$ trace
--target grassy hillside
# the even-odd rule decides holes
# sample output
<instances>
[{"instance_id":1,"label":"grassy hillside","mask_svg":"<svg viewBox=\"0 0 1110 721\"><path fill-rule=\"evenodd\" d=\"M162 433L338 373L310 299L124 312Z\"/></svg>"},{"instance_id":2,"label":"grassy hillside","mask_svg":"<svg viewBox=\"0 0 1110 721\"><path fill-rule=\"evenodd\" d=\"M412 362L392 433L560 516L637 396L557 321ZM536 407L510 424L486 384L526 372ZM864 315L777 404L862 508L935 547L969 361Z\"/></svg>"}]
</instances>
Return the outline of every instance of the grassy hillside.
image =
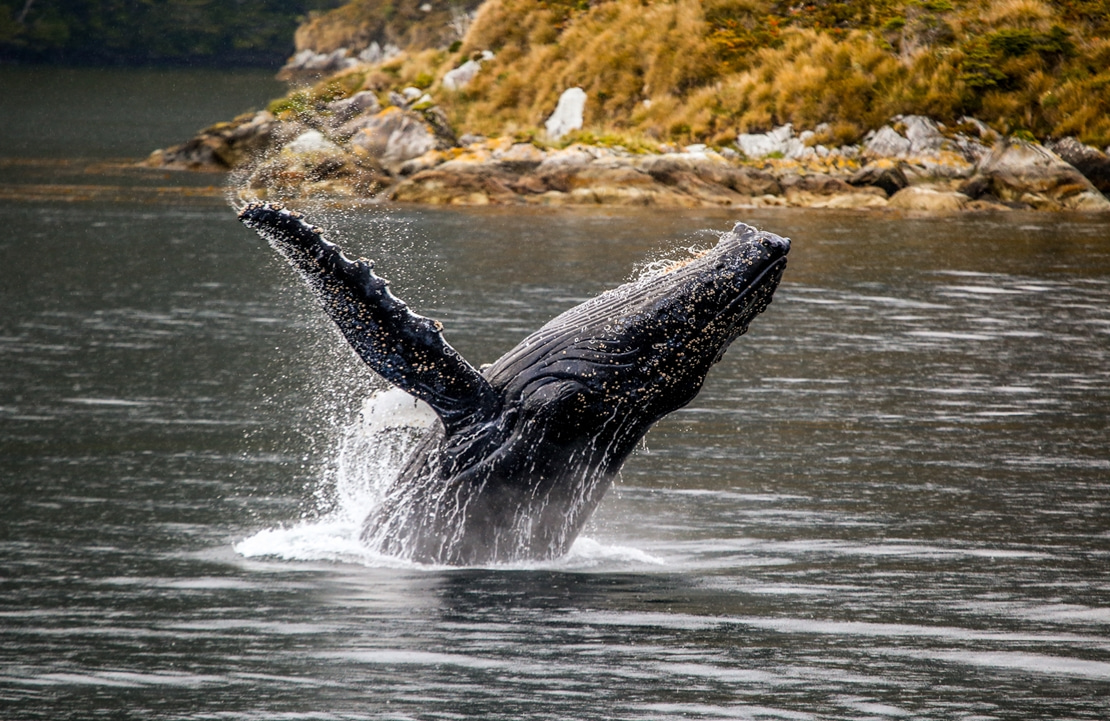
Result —
<instances>
[{"instance_id":1,"label":"grassy hillside","mask_svg":"<svg viewBox=\"0 0 1110 721\"><path fill-rule=\"evenodd\" d=\"M543 11L524 12L532 3L525 0L490 0L467 38L468 49L492 48L500 57L473 88L457 115L462 124L536 122L565 86L581 85L594 100L586 123L636 131L654 138L725 143L738 131L764 130L787 121L809 128L828 121L845 141L901 113L919 113L951 122L966 114L981 118L1005 133L1026 130L1038 136L1074 134L1103 145L1110 141L1110 7L1107 3L1066 4L1026 0L951 2L947 0L811 3L792 14L785 3L733 0L657 2L614 0L580 10L577 3L547 2Z\"/></svg>"},{"instance_id":2,"label":"grassy hillside","mask_svg":"<svg viewBox=\"0 0 1110 721\"><path fill-rule=\"evenodd\" d=\"M965 114L984 120L1003 133L1049 138L1073 135L1099 147L1110 144L1110 2L1103 0L863 0L856 2L813 1L805 4L752 0L487 0L478 10L461 42L434 50L414 50L376 69L357 69L317 93L344 94L365 86L379 91L411 85L428 89L460 133L534 135L567 87L580 86L588 93L585 136L617 138L625 144L665 142L727 144L740 132L762 131L789 121L803 129L829 122L827 143L850 142L900 113L924 114L953 125ZM497 54L464 91L449 91L439 86L443 74L485 49ZM370 14L390 11L392 2L360 0L332 13L353 27Z\"/></svg>"}]
</instances>

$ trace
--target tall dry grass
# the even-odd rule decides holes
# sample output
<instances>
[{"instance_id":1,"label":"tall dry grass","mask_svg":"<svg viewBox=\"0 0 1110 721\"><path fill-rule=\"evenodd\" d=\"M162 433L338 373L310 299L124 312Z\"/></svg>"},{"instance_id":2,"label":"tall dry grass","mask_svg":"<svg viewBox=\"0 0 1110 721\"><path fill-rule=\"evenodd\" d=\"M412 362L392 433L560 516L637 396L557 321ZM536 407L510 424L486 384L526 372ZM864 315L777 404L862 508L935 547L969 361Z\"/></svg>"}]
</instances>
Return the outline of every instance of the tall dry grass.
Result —
<instances>
[{"instance_id":1,"label":"tall dry grass","mask_svg":"<svg viewBox=\"0 0 1110 721\"><path fill-rule=\"evenodd\" d=\"M964 115L976 116L1003 132L1025 131L1041 138L1071 135L1100 146L1110 145L1110 2L1099 0L866 0L851 3L815 2L804 4L763 0L488 0L479 9L460 48L409 53L384 69L396 86L424 81L459 132L535 137L565 89L577 86L588 92L584 132L595 138L620 137L632 142L729 142L740 132L764 131L788 121L800 129L829 123L831 140L848 143L900 113L921 113L952 124ZM437 83L446 72L483 49L497 54L464 91L449 92ZM381 72L370 85L381 90Z\"/></svg>"}]
</instances>

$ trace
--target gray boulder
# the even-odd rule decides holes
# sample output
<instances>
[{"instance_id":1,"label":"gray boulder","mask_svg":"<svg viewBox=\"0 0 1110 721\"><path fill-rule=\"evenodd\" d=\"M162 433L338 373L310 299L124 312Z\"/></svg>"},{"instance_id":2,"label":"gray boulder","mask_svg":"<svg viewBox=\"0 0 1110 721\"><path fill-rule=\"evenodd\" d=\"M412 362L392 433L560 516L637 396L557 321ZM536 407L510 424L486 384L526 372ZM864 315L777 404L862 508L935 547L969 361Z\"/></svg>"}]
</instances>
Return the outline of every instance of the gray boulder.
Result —
<instances>
[{"instance_id":1,"label":"gray boulder","mask_svg":"<svg viewBox=\"0 0 1110 721\"><path fill-rule=\"evenodd\" d=\"M289 198L325 195L332 196L371 195L382 187L382 177L372 159L359 157L327 138L318 130L310 129L302 132L253 169L248 179L248 185L259 197L274 198Z\"/></svg>"},{"instance_id":2,"label":"gray boulder","mask_svg":"<svg viewBox=\"0 0 1110 721\"><path fill-rule=\"evenodd\" d=\"M910 115L892 117L893 126L889 124L865 136L865 153L874 157L905 158L910 157L935 156L941 151L949 148L952 144L935 121L925 116ZM901 133L894 127L901 127Z\"/></svg>"},{"instance_id":3,"label":"gray boulder","mask_svg":"<svg viewBox=\"0 0 1110 721\"><path fill-rule=\"evenodd\" d=\"M654 180L667 186L674 187L699 198L736 201L724 191L747 196L757 196L782 193L782 188L771 174L754 168L738 167L726 162L722 157L714 154L676 153L647 157L639 163L640 168L651 176Z\"/></svg>"},{"instance_id":4,"label":"gray boulder","mask_svg":"<svg viewBox=\"0 0 1110 721\"><path fill-rule=\"evenodd\" d=\"M357 58L349 57L347 48L339 48L330 53L318 53L310 49L305 49L292 56L278 73L278 79L290 79L298 77L319 77L332 74L359 65Z\"/></svg>"},{"instance_id":5,"label":"gray boulder","mask_svg":"<svg viewBox=\"0 0 1110 721\"><path fill-rule=\"evenodd\" d=\"M340 125L356 117L367 113L374 114L378 113L381 109L379 102L375 94L369 91L361 91L349 97L329 103L324 107L331 115L333 124Z\"/></svg>"},{"instance_id":6,"label":"gray boulder","mask_svg":"<svg viewBox=\"0 0 1110 721\"><path fill-rule=\"evenodd\" d=\"M1008 137L997 143L994 149L978 166L975 174L960 190L974 197L993 196L1005 202L1022 204L1041 209L1076 209L1091 210L1110 209L1110 203L1081 172L1044 146Z\"/></svg>"},{"instance_id":7,"label":"gray boulder","mask_svg":"<svg viewBox=\"0 0 1110 721\"><path fill-rule=\"evenodd\" d=\"M970 198L959 192L951 191L920 186L912 186L901 189L889 199L888 207L897 209L933 212L955 212L967 209Z\"/></svg>"},{"instance_id":8,"label":"gray boulder","mask_svg":"<svg viewBox=\"0 0 1110 721\"><path fill-rule=\"evenodd\" d=\"M260 111L253 114L244 114L229 122L218 123L202 130L193 138L182 144L163 150L156 150L144 163L149 166L177 169L206 170L224 170L237 167L264 153L270 146L279 142L279 128L282 124L268 111Z\"/></svg>"},{"instance_id":9,"label":"gray boulder","mask_svg":"<svg viewBox=\"0 0 1110 721\"><path fill-rule=\"evenodd\" d=\"M493 152L493 158L502 169L516 173L524 173L534 171L546 158L546 153L530 143L515 143L507 149Z\"/></svg>"},{"instance_id":10,"label":"gray boulder","mask_svg":"<svg viewBox=\"0 0 1110 721\"><path fill-rule=\"evenodd\" d=\"M476 77L481 68L483 62L491 60L495 57L493 53L487 50L478 55L473 57L458 67L446 73L442 80L442 85L446 90L454 91L463 89Z\"/></svg>"},{"instance_id":11,"label":"gray boulder","mask_svg":"<svg viewBox=\"0 0 1110 721\"><path fill-rule=\"evenodd\" d=\"M861 187L871 186L881 188L889 198L910 184L908 179L900 166L883 167L877 164L870 164L863 167L849 178L847 182L852 186Z\"/></svg>"},{"instance_id":12,"label":"gray boulder","mask_svg":"<svg viewBox=\"0 0 1110 721\"><path fill-rule=\"evenodd\" d=\"M887 124L878 130L867 134L864 139L864 153L873 157L884 157L893 158L906 157L910 152L912 145L911 141L900 134Z\"/></svg>"},{"instance_id":13,"label":"gray boulder","mask_svg":"<svg viewBox=\"0 0 1110 721\"><path fill-rule=\"evenodd\" d=\"M904 135L910 143L909 153L913 155L922 155L933 154L941 150L945 144L947 139L941 132L937 123L928 117L912 115L898 118L905 128Z\"/></svg>"},{"instance_id":14,"label":"gray boulder","mask_svg":"<svg viewBox=\"0 0 1110 721\"><path fill-rule=\"evenodd\" d=\"M743 154L751 159L763 158L775 154L786 157L791 148L790 141L794 139L793 126L789 123L765 133L745 133L737 136L736 145Z\"/></svg>"},{"instance_id":15,"label":"gray boulder","mask_svg":"<svg viewBox=\"0 0 1110 721\"><path fill-rule=\"evenodd\" d=\"M366 48L359 53L358 58L361 62L369 64L375 64L384 62L395 57L401 53L400 47L387 42L383 47L377 41L373 41Z\"/></svg>"},{"instance_id":16,"label":"gray boulder","mask_svg":"<svg viewBox=\"0 0 1110 721\"><path fill-rule=\"evenodd\" d=\"M1068 137L1050 144L1047 146L1063 160L1073 166L1087 178L1098 190L1104 194L1110 193L1110 157L1096 148L1082 143L1073 137Z\"/></svg>"},{"instance_id":17,"label":"gray boulder","mask_svg":"<svg viewBox=\"0 0 1110 721\"><path fill-rule=\"evenodd\" d=\"M356 132L353 133L350 143L356 151L374 157L385 166L394 170L398 169L405 161L416 158L437 147L439 143L435 132L419 114L391 107L373 116L362 119Z\"/></svg>"}]
</instances>

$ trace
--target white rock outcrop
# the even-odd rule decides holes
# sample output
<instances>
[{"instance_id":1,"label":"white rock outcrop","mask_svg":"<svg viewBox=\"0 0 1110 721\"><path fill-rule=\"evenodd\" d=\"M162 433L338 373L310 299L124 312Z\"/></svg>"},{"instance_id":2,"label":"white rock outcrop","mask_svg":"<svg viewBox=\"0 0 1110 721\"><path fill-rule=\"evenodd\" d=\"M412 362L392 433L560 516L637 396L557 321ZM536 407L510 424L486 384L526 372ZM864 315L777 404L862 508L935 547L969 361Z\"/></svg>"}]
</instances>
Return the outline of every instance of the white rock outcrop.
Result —
<instances>
[{"instance_id":1,"label":"white rock outcrop","mask_svg":"<svg viewBox=\"0 0 1110 721\"><path fill-rule=\"evenodd\" d=\"M487 50L482 52L479 57L470 59L458 67L445 74L442 81L442 85L446 90L455 91L465 88L477 75L485 61L491 60L495 57L493 53Z\"/></svg>"},{"instance_id":2,"label":"white rock outcrop","mask_svg":"<svg viewBox=\"0 0 1110 721\"><path fill-rule=\"evenodd\" d=\"M555 110L545 123L545 127L548 137L553 140L557 140L573 130L581 129L583 125L584 110L587 96L583 88L575 87L567 90L562 93Z\"/></svg>"}]
</instances>

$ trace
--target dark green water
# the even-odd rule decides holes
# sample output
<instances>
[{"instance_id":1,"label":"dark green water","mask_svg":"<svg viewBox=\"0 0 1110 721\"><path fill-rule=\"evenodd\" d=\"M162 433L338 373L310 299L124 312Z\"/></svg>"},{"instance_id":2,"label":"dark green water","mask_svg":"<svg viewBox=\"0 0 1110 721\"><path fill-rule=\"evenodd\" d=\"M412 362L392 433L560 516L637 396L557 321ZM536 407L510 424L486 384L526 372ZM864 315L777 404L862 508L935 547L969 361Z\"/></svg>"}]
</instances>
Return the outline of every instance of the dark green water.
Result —
<instances>
[{"instance_id":1,"label":"dark green water","mask_svg":"<svg viewBox=\"0 0 1110 721\"><path fill-rule=\"evenodd\" d=\"M568 558L549 565L444 570L369 557L354 544L350 512L360 504L358 480L336 459L371 383L291 276L222 203L219 177L137 172L106 160L141 156L204 125L265 101L239 95L264 77L168 72L186 92L124 72L91 74L77 84L104 109L92 117L56 99L69 71L36 71L41 89L2 109L12 134L0 146L0 644L0 718L272 719L548 718L557 719L1106 719L1110 655L1110 219L1024 214L919 219L827 212L466 211L381 208L320 216L359 253L369 256L415 309L444 321L449 340L475 363L490 361L557 312L627 278L635 264L701 242L739 218L794 238L790 266L774 303L716 367L698 400L654 429ZM149 107L158 137L122 130L135 106ZM11 87L24 71L4 70L0 82Z\"/></svg>"}]
</instances>

